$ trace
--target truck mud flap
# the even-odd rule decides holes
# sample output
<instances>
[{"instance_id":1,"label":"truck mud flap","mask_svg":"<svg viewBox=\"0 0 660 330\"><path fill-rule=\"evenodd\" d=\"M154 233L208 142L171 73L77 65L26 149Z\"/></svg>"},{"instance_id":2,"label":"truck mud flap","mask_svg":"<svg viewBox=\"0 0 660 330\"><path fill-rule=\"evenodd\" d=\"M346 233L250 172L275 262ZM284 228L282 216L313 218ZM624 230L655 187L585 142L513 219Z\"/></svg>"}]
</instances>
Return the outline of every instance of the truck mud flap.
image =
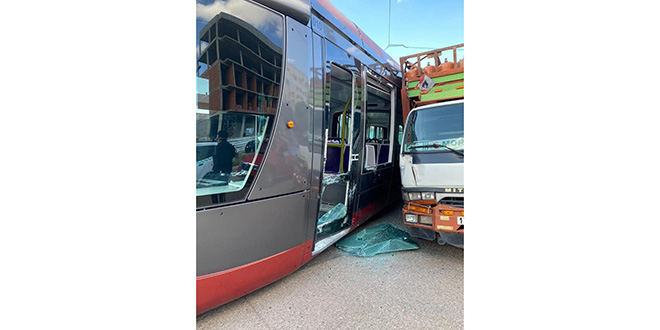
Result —
<instances>
[{"instance_id":1,"label":"truck mud flap","mask_svg":"<svg viewBox=\"0 0 660 330\"><path fill-rule=\"evenodd\" d=\"M463 248L464 244L464 234L460 233L450 233L440 232L438 238L438 242L441 246L442 245L448 244L456 247Z\"/></svg>"},{"instance_id":2,"label":"truck mud flap","mask_svg":"<svg viewBox=\"0 0 660 330\"><path fill-rule=\"evenodd\" d=\"M408 231L411 236L418 238L427 240L431 240L431 241L436 239L436 233L432 229L428 229L415 227L408 227Z\"/></svg>"}]
</instances>

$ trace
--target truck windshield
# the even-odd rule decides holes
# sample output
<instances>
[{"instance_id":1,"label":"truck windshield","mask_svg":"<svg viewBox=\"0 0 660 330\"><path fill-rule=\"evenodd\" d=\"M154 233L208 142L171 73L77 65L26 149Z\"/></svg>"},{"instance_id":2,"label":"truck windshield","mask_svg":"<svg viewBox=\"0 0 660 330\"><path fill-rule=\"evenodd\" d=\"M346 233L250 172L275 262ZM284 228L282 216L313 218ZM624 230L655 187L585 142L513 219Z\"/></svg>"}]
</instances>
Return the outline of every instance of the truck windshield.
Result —
<instances>
[{"instance_id":1,"label":"truck windshield","mask_svg":"<svg viewBox=\"0 0 660 330\"><path fill-rule=\"evenodd\" d=\"M439 106L411 112L407 120L403 148L403 153L451 152L449 148L455 150L464 150L464 103L451 105ZM447 148L440 147L445 145Z\"/></svg>"}]
</instances>

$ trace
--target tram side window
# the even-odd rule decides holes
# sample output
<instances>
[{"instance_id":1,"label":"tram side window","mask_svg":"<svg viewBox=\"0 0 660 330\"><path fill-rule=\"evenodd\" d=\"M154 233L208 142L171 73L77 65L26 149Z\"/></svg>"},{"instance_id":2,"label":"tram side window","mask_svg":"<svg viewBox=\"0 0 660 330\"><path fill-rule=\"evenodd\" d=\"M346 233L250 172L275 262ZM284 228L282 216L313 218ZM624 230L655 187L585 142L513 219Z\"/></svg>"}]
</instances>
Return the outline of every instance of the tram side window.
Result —
<instances>
[{"instance_id":1,"label":"tram side window","mask_svg":"<svg viewBox=\"0 0 660 330\"><path fill-rule=\"evenodd\" d=\"M391 98L390 93L370 85L368 85L367 105L366 114L366 121L365 162L365 169L372 169L379 165L386 164L391 162L392 143L390 140L391 120Z\"/></svg>"},{"instance_id":2,"label":"tram side window","mask_svg":"<svg viewBox=\"0 0 660 330\"><path fill-rule=\"evenodd\" d=\"M328 137L326 152L325 169L325 173L330 173L335 174L347 172L350 166L351 141L350 141L352 125L351 116L351 96L353 77L350 72L332 63L330 67L331 68L330 79L330 91L328 95Z\"/></svg>"},{"instance_id":3,"label":"tram side window","mask_svg":"<svg viewBox=\"0 0 660 330\"><path fill-rule=\"evenodd\" d=\"M350 132L346 130L351 129L351 118L349 113L345 115L341 113L336 113L333 118L332 125L333 128L331 136L339 138L339 137L343 137L346 144L347 142L347 138Z\"/></svg>"},{"instance_id":4,"label":"tram side window","mask_svg":"<svg viewBox=\"0 0 660 330\"><path fill-rule=\"evenodd\" d=\"M272 131L282 84L281 77L284 40L281 32L284 28L283 16L250 2L242 2L243 6L217 6L199 5L197 15L197 44L198 48L197 73L196 146L196 194L198 207L246 200L248 190L257 177L257 173L265 154Z\"/></svg>"},{"instance_id":5,"label":"tram side window","mask_svg":"<svg viewBox=\"0 0 660 330\"><path fill-rule=\"evenodd\" d=\"M252 182L264 155L272 126L273 115L263 114L251 114L227 111L210 114L198 114L197 127L198 134L197 141L197 173L196 178L197 196L232 193L241 190ZM211 135L216 137L211 139Z\"/></svg>"},{"instance_id":6,"label":"tram side window","mask_svg":"<svg viewBox=\"0 0 660 330\"><path fill-rule=\"evenodd\" d=\"M385 141L388 137L387 132L388 128L383 126L375 126L373 125L369 127L368 138L370 140L381 141Z\"/></svg>"}]
</instances>

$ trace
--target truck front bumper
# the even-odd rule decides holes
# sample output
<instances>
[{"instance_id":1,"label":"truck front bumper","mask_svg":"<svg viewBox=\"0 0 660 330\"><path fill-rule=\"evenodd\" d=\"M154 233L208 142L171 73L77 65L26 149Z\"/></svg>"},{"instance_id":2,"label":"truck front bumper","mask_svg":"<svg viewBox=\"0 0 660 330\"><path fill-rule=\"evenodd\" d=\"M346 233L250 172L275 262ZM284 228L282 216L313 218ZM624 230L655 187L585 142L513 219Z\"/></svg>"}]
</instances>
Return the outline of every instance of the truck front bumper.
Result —
<instances>
[{"instance_id":1,"label":"truck front bumper","mask_svg":"<svg viewBox=\"0 0 660 330\"><path fill-rule=\"evenodd\" d=\"M462 208L440 204L434 205L429 205L419 204L412 202L406 202L403 209L403 221L404 225L411 227L410 234L415 237L426 239L434 239L435 235L433 235L429 232L434 232L439 234L438 240L440 244L448 243L452 245L462 247L463 243L464 226L463 219L464 212Z\"/></svg>"}]
</instances>

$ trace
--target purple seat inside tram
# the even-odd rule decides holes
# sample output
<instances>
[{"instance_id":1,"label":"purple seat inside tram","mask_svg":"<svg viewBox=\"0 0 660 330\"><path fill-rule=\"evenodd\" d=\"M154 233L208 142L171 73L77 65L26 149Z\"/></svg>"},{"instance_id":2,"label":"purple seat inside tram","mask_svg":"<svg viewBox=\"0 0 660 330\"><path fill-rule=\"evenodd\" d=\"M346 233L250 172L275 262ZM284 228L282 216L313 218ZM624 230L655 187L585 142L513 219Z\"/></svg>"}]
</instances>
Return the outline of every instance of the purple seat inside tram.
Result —
<instances>
[{"instance_id":1,"label":"purple seat inside tram","mask_svg":"<svg viewBox=\"0 0 660 330\"><path fill-rule=\"evenodd\" d=\"M327 154L325 168L325 173L339 173L340 169L341 151L341 147L335 146L327 146ZM350 158L350 147L345 145L344 151L345 149L344 156L344 173L348 168L348 162Z\"/></svg>"},{"instance_id":2,"label":"purple seat inside tram","mask_svg":"<svg viewBox=\"0 0 660 330\"><path fill-rule=\"evenodd\" d=\"M389 145L381 145L380 148L378 155L378 164L382 164L387 163L389 154Z\"/></svg>"}]
</instances>

